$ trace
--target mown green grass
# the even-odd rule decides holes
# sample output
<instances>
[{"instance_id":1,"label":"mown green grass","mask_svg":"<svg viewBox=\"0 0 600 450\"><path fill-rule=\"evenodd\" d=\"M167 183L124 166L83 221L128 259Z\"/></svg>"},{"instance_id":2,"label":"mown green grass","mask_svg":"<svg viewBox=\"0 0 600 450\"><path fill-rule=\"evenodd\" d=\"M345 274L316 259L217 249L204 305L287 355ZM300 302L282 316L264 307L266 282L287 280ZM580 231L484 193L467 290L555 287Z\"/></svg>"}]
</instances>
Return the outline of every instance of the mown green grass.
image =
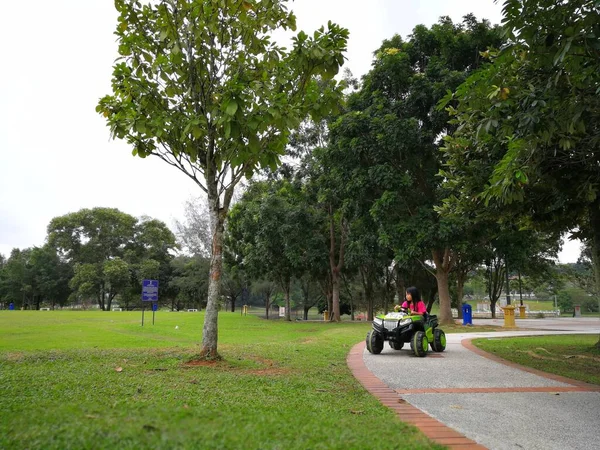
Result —
<instances>
[{"instance_id":1,"label":"mown green grass","mask_svg":"<svg viewBox=\"0 0 600 450\"><path fill-rule=\"evenodd\" d=\"M559 335L493 339L487 338L472 340L476 346L507 360L532 368L586 382L600 385L600 350L595 346L600 336L596 335Z\"/></svg>"},{"instance_id":2,"label":"mown green grass","mask_svg":"<svg viewBox=\"0 0 600 450\"><path fill-rule=\"evenodd\" d=\"M200 313L157 313L154 326L149 313L142 328L140 312L0 311L0 448L21 449L162 449L293 449L438 448L413 427L401 422L392 411L382 405L354 379L345 361L351 347L363 339L371 324L267 321L234 313L221 313L219 319L219 351L224 360L206 365L193 365L198 353L204 315Z\"/></svg>"}]
</instances>

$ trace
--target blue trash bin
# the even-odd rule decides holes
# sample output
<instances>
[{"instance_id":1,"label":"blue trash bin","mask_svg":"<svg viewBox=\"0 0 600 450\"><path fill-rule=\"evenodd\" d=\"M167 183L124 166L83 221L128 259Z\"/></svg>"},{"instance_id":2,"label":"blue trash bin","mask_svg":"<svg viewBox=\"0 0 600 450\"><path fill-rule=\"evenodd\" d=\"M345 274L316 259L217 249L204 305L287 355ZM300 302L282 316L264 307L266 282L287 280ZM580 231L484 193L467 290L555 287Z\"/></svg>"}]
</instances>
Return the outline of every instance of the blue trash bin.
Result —
<instances>
[{"instance_id":1,"label":"blue trash bin","mask_svg":"<svg viewBox=\"0 0 600 450\"><path fill-rule=\"evenodd\" d=\"M14 310L14 303L11 302L9 305L9 310Z\"/></svg>"},{"instance_id":2,"label":"blue trash bin","mask_svg":"<svg viewBox=\"0 0 600 450\"><path fill-rule=\"evenodd\" d=\"M463 319L463 325L472 325L472 306L469 304L465 303L462 307Z\"/></svg>"}]
</instances>

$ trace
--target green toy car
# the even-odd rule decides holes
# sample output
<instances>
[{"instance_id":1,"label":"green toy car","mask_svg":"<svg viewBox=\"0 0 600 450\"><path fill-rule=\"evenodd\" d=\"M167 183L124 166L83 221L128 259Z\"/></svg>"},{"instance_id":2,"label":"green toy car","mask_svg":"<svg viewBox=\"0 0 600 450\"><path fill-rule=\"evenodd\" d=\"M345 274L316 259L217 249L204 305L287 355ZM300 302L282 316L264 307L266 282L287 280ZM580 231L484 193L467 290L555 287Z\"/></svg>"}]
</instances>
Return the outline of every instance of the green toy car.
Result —
<instances>
[{"instance_id":1,"label":"green toy car","mask_svg":"<svg viewBox=\"0 0 600 450\"><path fill-rule=\"evenodd\" d=\"M410 315L403 311L390 313L386 315L377 315L373 322L373 329L367 333L366 342L366 346L369 352L373 354L379 354L383 349L385 341L389 341L390 347L396 350L401 350L405 343L409 342L412 350L416 356L423 357L427 354L429 345L434 352L444 352L446 345L446 339L445 334L441 329L437 328L438 324L438 320L436 315Z\"/></svg>"}]
</instances>

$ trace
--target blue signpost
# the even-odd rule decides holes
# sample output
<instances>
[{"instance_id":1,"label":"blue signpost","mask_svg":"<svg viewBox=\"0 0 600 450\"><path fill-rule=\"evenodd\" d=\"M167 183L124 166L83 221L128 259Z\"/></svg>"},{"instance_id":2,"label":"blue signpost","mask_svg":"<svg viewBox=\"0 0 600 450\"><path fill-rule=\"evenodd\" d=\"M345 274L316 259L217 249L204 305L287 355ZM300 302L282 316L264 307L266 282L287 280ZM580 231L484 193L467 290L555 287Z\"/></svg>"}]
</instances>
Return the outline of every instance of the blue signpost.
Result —
<instances>
[{"instance_id":1,"label":"blue signpost","mask_svg":"<svg viewBox=\"0 0 600 450\"><path fill-rule=\"evenodd\" d=\"M158 280L151 280L145 279L142 283L142 327L144 324L144 318L145 302L158 302L158 288L159 284ZM153 303L152 307L153 315L153 319L152 323L154 324L154 320L155 312L157 308L157 303Z\"/></svg>"}]
</instances>

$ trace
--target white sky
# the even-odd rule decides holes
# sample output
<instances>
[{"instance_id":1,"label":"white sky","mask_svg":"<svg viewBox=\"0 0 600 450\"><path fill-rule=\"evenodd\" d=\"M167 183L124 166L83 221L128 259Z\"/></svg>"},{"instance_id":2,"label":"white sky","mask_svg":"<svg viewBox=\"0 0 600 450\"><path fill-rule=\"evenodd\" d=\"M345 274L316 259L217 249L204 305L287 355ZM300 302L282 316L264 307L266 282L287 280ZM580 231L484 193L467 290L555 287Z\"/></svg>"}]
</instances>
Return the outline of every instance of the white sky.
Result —
<instances>
[{"instance_id":1,"label":"white sky","mask_svg":"<svg viewBox=\"0 0 600 450\"><path fill-rule=\"evenodd\" d=\"M0 75L0 252L7 257L13 247L23 248L43 245L49 221L54 217L81 209L99 206L114 207L135 216L150 215L172 226L174 219L182 219L184 201L201 193L185 175L155 158L140 159L131 155L130 147L120 141L110 141L105 121L94 111L98 98L110 93L112 65L117 53L114 34L117 16L112 0L31 0L2 2L3 25L0 29L0 42L4 42ZM467 12L499 24L501 5L489 0L343 0L297 0L289 4L298 17L298 29L310 33L330 20L351 30L346 63L356 77L369 71L373 51L386 39L397 33L405 38L417 24L432 25L444 14L459 22ZM579 246L566 244L560 260L573 263L579 255Z\"/></svg>"}]
</instances>

